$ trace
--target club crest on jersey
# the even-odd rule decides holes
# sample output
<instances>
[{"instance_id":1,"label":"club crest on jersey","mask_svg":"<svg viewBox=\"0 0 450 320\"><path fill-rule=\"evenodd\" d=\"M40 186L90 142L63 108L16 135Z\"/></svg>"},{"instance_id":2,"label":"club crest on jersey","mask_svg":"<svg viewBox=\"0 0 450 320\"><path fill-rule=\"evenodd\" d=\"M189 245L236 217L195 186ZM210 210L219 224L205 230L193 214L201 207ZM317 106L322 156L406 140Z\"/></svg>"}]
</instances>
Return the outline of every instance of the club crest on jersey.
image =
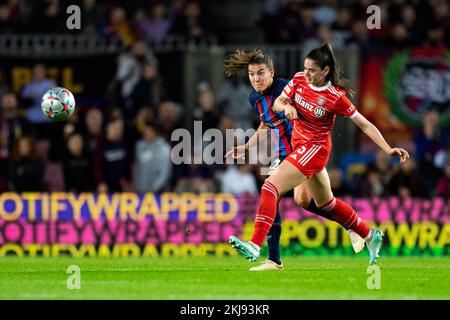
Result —
<instances>
[{"instance_id":1,"label":"club crest on jersey","mask_svg":"<svg viewBox=\"0 0 450 320\"><path fill-rule=\"evenodd\" d=\"M319 106L315 108L314 113L316 117L322 117L325 113L325 109L320 106Z\"/></svg>"},{"instance_id":2,"label":"club crest on jersey","mask_svg":"<svg viewBox=\"0 0 450 320\"><path fill-rule=\"evenodd\" d=\"M325 99L321 98L319 98L317 102L318 105L323 105L325 103Z\"/></svg>"},{"instance_id":3,"label":"club crest on jersey","mask_svg":"<svg viewBox=\"0 0 450 320\"><path fill-rule=\"evenodd\" d=\"M349 113L353 112L354 108L354 107L352 104L347 110L348 114Z\"/></svg>"}]
</instances>

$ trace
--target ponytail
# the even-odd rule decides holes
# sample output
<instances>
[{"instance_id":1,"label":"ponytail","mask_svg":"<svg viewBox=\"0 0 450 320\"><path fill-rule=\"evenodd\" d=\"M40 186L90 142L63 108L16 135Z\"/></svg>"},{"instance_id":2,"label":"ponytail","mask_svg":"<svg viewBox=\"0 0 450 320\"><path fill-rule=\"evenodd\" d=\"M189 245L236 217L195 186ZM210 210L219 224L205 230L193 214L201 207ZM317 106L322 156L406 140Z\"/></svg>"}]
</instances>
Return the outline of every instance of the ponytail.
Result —
<instances>
[{"instance_id":1,"label":"ponytail","mask_svg":"<svg viewBox=\"0 0 450 320\"><path fill-rule=\"evenodd\" d=\"M255 64L264 64L271 70L273 70L273 62L271 58L267 55L261 50L261 49L257 48L252 51L248 52L238 49L234 53L230 55L225 59L224 66L224 72L227 77L235 76L248 70L248 65Z\"/></svg>"},{"instance_id":2,"label":"ponytail","mask_svg":"<svg viewBox=\"0 0 450 320\"><path fill-rule=\"evenodd\" d=\"M332 84L337 87L345 90L351 96L353 96L354 92L348 85L349 80L341 78L341 71L339 66L336 62L333 50L330 44L324 43L321 47L313 50L305 57L314 61L315 61L321 69L324 69L327 65L330 70L326 78L327 81L331 81Z\"/></svg>"}]
</instances>

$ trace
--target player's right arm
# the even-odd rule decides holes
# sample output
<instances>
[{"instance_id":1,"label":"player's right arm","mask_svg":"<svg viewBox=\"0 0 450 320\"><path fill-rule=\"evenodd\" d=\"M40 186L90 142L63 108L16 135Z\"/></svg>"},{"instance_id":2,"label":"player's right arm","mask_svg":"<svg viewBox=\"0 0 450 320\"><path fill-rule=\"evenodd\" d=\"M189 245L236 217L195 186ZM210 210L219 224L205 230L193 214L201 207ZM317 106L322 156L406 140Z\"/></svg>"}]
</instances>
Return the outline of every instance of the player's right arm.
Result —
<instances>
[{"instance_id":1,"label":"player's right arm","mask_svg":"<svg viewBox=\"0 0 450 320\"><path fill-rule=\"evenodd\" d=\"M233 159L240 159L245 157L245 152L253 146L266 140L267 138L267 131L268 127L261 121L259 126L257 130L251 138L250 136L250 138L246 144L234 147L232 147L232 149L226 153L225 158L231 155Z\"/></svg>"},{"instance_id":2,"label":"player's right arm","mask_svg":"<svg viewBox=\"0 0 450 320\"><path fill-rule=\"evenodd\" d=\"M266 140L267 138L267 131L265 130L269 129L269 127L265 125L263 121L261 121L259 126L256 132L255 133L248 141L245 145L247 150L248 149L255 145L259 142L262 142Z\"/></svg>"}]
</instances>

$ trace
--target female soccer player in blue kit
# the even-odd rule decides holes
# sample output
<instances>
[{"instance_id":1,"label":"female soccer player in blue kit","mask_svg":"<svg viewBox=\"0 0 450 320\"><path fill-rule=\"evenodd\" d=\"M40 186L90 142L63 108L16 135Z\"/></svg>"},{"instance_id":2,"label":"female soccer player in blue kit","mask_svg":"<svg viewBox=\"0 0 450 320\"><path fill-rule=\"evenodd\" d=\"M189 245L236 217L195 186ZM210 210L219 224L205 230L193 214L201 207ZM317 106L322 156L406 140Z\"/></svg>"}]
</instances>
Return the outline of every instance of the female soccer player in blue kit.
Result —
<instances>
[{"instance_id":1,"label":"female soccer player in blue kit","mask_svg":"<svg viewBox=\"0 0 450 320\"><path fill-rule=\"evenodd\" d=\"M253 89L249 96L249 101L254 111L258 114L261 121L259 128L246 144L232 148L224 157L231 155L236 159L244 157L246 150L260 141L262 130L266 129L276 130L272 133L278 134L279 148L279 161L275 161L269 171L269 175L273 173L280 162L284 160L292 151L291 139L293 127L292 121L287 118L283 112L273 112L272 107L275 100L282 92L289 81L279 77L274 77L273 60L260 49L256 49L249 52L238 50L226 58L224 66L225 75L229 77L246 71ZM281 216L277 205L276 217L268 235L269 259L265 261L259 266L251 268L250 271L269 270L282 270L283 266L280 259ZM333 220L330 215L325 212L318 209L306 184L302 184L294 189L294 198L296 203L309 211L322 216L328 219ZM349 235L354 249L357 253L362 250L364 246L364 240L350 229L348 229Z\"/></svg>"}]
</instances>

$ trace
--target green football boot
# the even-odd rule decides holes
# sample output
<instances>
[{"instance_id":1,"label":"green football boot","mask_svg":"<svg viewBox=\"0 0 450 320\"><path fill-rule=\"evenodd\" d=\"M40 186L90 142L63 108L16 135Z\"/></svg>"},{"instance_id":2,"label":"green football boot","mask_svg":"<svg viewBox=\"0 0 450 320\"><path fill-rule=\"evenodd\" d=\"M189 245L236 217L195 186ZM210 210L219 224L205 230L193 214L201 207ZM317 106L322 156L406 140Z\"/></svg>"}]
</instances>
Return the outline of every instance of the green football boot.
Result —
<instances>
[{"instance_id":1,"label":"green football boot","mask_svg":"<svg viewBox=\"0 0 450 320\"><path fill-rule=\"evenodd\" d=\"M260 252L260 248L256 245L250 242L245 242L240 240L236 237L234 236L230 236L229 238L229 242L233 248L235 248L238 253L239 254L245 257L249 262L253 262L257 260L259 258Z\"/></svg>"}]
</instances>

